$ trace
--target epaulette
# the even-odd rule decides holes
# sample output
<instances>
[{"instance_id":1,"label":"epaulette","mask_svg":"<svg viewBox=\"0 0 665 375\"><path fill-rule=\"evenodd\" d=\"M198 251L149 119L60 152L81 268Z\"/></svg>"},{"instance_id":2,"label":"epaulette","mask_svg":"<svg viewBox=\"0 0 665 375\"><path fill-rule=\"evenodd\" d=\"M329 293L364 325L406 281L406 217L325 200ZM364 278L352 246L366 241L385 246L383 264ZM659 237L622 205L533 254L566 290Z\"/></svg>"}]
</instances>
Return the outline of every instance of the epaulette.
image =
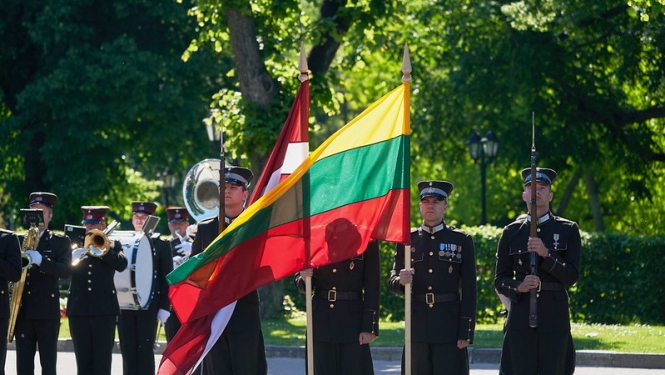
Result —
<instances>
[{"instance_id":1,"label":"epaulette","mask_svg":"<svg viewBox=\"0 0 665 375\"><path fill-rule=\"evenodd\" d=\"M67 236L63 233L52 231L48 231L50 232L52 236L54 236L62 238L66 237Z\"/></svg>"},{"instance_id":2,"label":"epaulette","mask_svg":"<svg viewBox=\"0 0 665 375\"><path fill-rule=\"evenodd\" d=\"M527 222L528 216L528 214L523 214L521 215L520 215L512 222L504 227L504 229L508 229L516 226L520 226Z\"/></svg>"},{"instance_id":3,"label":"epaulette","mask_svg":"<svg viewBox=\"0 0 665 375\"><path fill-rule=\"evenodd\" d=\"M421 227L412 227L411 229L411 233L415 233L419 231L420 231Z\"/></svg>"},{"instance_id":4,"label":"epaulette","mask_svg":"<svg viewBox=\"0 0 665 375\"><path fill-rule=\"evenodd\" d=\"M553 219L556 221L569 224L574 224L577 223L573 221L559 216L554 216L553 214Z\"/></svg>"}]
</instances>

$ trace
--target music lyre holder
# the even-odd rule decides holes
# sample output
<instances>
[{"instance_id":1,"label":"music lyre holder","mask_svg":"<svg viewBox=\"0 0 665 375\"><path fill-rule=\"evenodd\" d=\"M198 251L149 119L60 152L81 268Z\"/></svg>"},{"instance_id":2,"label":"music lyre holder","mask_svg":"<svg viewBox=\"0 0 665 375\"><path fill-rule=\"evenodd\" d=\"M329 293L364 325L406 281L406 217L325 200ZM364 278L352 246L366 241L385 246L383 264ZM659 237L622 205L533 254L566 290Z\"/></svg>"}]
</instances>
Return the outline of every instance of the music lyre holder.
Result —
<instances>
[{"instance_id":1,"label":"music lyre holder","mask_svg":"<svg viewBox=\"0 0 665 375\"><path fill-rule=\"evenodd\" d=\"M20 216L21 222L23 227L27 229L34 225L38 227L44 225L44 212L40 209L20 209Z\"/></svg>"}]
</instances>

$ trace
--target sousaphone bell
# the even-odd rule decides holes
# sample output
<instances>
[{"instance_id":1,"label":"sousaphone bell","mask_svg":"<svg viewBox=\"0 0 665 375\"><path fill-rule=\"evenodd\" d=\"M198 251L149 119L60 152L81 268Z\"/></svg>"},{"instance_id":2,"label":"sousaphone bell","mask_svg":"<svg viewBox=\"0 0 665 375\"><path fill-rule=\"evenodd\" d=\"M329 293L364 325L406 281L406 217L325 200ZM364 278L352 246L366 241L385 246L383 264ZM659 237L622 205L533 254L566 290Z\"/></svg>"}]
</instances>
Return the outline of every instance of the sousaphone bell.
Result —
<instances>
[{"instance_id":1,"label":"sousaphone bell","mask_svg":"<svg viewBox=\"0 0 665 375\"><path fill-rule=\"evenodd\" d=\"M183 184L183 195L184 203L191 216L198 222L214 217L218 216L220 193L219 187L220 175L220 159L205 159L194 165L190 170L185 177Z\"/></svg>"}]
</instances>

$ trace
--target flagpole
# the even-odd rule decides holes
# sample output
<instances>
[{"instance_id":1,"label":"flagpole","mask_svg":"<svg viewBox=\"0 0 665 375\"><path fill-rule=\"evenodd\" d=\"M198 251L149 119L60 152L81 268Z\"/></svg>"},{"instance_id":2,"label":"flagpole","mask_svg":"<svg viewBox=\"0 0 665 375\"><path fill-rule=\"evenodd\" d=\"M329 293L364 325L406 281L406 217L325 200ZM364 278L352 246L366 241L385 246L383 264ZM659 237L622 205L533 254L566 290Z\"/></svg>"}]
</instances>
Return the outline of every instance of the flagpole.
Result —
<instances>
[{"instance_id":1,"label":"flagpole","mask_svg":"<svg viewBox=\"0 0 665 375\"><path fill-rule=\"evenodd\" d=\"M225 203L224 199L225 193L225 161L224 144L223 129L223 125L220 121L220 156L219 179L219 201L218 224L218 235L224 231L225 227ZM212 124L214 124L218 122L213 118Z\"/></svg>"},{"instance_id":2,"label":"flagpole","mask_svg":"<svg viewBox=\"0 0 665 375\"><path fill-rule=\"evenodd\" d=\"M405 327L404 354L405 374L410 375L411 373L411 319L411 289L412 283L405 284ZM411 75L412 69L408 50L408 46L405 42L402 69L403 74L402 81L408 85L412 79ZM404 257L405 270L411 270L411 246L405 244ZM406 109L410 108L410 103L406 99L405 104ZM410 94L408 87L405 90L405 96ZM409 116L410 111L405 110L405 116ZM405 121L405 125L410 122Z\"/></svg>"},{"instance_id":3,"label":"flagpole","mask_svg":"<svg viewBox=\"0 0 665 375\"><path fill-rule=\"evenodd\" d=\"M307 358L307 375L314 375L313 337L312 298L312 282L311 277L305 277L306 315L306 336ZM298 78L301 83L309 80L308 73L308 66L305 54L304 46L304 42L301 41L299 62L298 66L300 73ZM306 242L305 251L305 263L306 267L310 267L311 262L310 255L310 249L307 242ZM300 120L302 122L308 122L308 114L301 113ZM300 106L301 110L304 110L304 106ZM307 236L304 236L305 241L307 241Z\"/></svg>"}]
</instances>

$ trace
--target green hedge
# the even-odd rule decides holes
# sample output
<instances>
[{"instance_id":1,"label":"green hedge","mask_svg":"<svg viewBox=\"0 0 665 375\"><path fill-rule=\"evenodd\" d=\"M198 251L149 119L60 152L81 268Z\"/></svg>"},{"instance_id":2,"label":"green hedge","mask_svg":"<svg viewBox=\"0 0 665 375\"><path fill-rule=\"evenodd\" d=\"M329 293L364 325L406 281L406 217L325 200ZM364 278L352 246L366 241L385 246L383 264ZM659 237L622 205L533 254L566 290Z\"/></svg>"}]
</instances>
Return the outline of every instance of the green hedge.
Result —
<instances>
[{"instance_id":1,"label":"green hedge","mask_svg":"<svg viewBox=\"0 0 665 375\"><path fill-rule=\"evenodd\" d=\"M626 234L608 233L582 233L582 248L580 278L577 284L569 290L572 317L575 322L614 324L642 324L665 325L665 235L654 236L632 237ZM461 227L474 238L478 276L478 303L477 318L480 323L496 323L499 319L499 312L504 309L495 293L493 283L496 248L502 229L491 226ZM382 273L385 281L381 286L381 316L385 319L398 321L403 320L404 312L403 298L393 294L388 290L387 281L392 267L395 245L387 242L380 245ZM285 283L285 292L294 303L297 309L304 310L304 296L296 291L290 278Z\"/></svg>"}]
</instances>

